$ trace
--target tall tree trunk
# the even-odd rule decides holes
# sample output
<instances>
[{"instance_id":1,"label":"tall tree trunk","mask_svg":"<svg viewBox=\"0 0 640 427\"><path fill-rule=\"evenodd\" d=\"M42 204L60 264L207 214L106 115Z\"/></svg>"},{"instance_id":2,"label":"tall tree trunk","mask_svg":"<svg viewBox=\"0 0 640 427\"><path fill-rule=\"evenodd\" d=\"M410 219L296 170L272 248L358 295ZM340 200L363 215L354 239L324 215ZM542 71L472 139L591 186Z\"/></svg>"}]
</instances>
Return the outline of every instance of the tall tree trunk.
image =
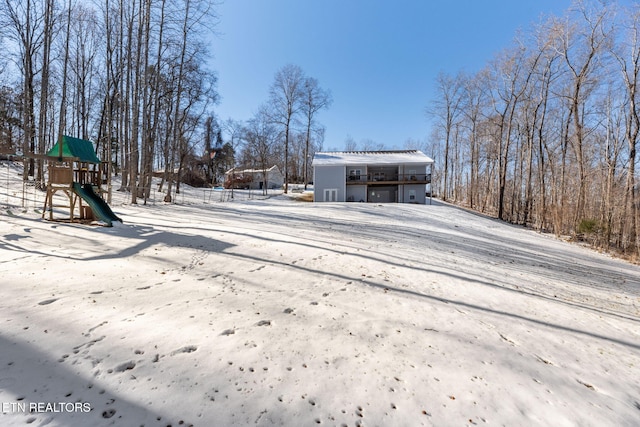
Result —
<instances>
[{"instance_id":1,"label":"tall tree trunk","mask_svg":"<svg viewBox=\"0 0 640 427\"><path fill-rule=\"evenodd\" d=\"M144 78L146 71L143 67L143 62L142 55L146 55L143 41L146 15L144 7L144 0L138 0L138 10L137 33L135 47L135 58L132 63L132 71L131 80L133 85L131 89L132 98L131 119L131 156L130 169L131 203L136 205L138 196L140 151L141 139L140 132L141 104L145 101L142 99L145 83Z\"/></svg>"},{"instance_id":2,"label":"tall tree trunk","mask_svg":"<svg viewBox=\"0 0 640 427\"><path fill-rule=\"evenodd\" d=\"M178 65L177 82L174 103L175 101L173 117L173 131L172 135L173 143L177 148L181 142L183 127L181 124L184 120L183 113L181 110L181 100L183 87L184 71L188 33L188 26L190 19L190 12L191 0L185 0L185 12L182 30L182 46ZM165 202L171 202L172 198L171 194L172 188L172 183L173 179L170 179L168 183L167 193L165 197ZM173 173L173 163L171 160L172 171Z\"/></svg>"},{"instance_id":3,"label":"tall tree trunk","mask_svg":"<svg viewBox=\"0 0 640 427\"><path fill-rule=\"evenodd\" d=\"M62 77L62 83L60 107L58 131L58 142L60 142L60 156L62 156L62 138L65 132L66 126L67 96L67 78L69 58L70 29L71 25L71 17L72 7L71 0L68 1L67 8L67 17L65 39L65 47Z\"/></svg>"},{"instance_id":4,"label":"tall tree trunk","mask_svg":"<svg viewBox=\"0 0 640 427\"><path fill-rule=\"evenodd\" d=\"M45 9L45 15L43 39L43 48L40 92L41 92L39 117L38 126L38 153L43 154L46 149L48 136L49 132L47 115L49 106L49 80L50 58L53 30L53 11L54 4L53 0L46 0ZM45 188L44 175L44 161L38 158L37 165L37 172L36 181L39 188Z\"/></svg>"},{"instance_id":5,"label":"tall tree trunk","mask_svg":"<svg viewBox=\"0 0 640 427\"><path fill-rule=\"evenodd\" d=\"M153 128L154 124L152 117L152 113L154 89L151 84L153 77L153 73L149 64L150 25L151 5L151 0L145 0L146 5L144 18L143 45L143 66L142 110L142 127L143 131L141 137L141 164L140 187L137 195L143 199L145 205L150 193L150 189L152 177L152 167L155 137Z\"/></svg>"}]
</instances>

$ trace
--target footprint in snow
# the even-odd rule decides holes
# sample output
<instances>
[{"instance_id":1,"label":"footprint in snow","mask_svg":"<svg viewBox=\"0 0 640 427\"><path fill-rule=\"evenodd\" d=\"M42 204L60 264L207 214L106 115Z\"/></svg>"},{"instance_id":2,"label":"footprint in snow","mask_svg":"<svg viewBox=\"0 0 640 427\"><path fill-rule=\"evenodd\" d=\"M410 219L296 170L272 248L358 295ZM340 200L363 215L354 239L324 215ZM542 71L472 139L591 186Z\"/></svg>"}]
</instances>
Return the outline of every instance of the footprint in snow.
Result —
<instances>
[{"instance_id":1,"label":"footprint in snow","mask_svg":"<svg viewBox=\"0 0 640 427\"><path fill-rule=\"evenodd\" d=\"M125 372L125 371L134 369L136 365L135 362L131 361L128 361L117 366L114 370L116 372Z\"/></svg>"},{"instance_id":2,"label":"footprint in snow","mask_svg":"<svg viewBox=\"0 0 640 427\"><path fill-rule=\"evenodd\" d=\"M595 391L596 390L594 386L593 385L583 381L579 379L575 380L580 384L591 390Z\"/></svg>"},{"instance_id":3,"label":"footprint in snow","mask_svg":"<svg viewBox=\"0 0 640 427\"><path fill-rule=\"evenodd\" d=\"M500 338L506 342L514 346L517 346L517 344L512 340L503 334L501 333L499 333Z\"/></svg>"},{"instance_id":4,"label":"footprint in snow","mask_svg":"<svg viewBox=\"0 0 640 427\"><path fill-rule=\"evenodd\" d=\"M114 409L108 409L102 413L102 417L106 419L108 419L114 416L116 412L116 410Z\"/></svg>"},{"instance_id":5,"label":"footprint in snow","mask_svg":"<svg viewBox=\"0 0 640 427\"><path fill-rule=\"evenodd\" d=\"M193 345L188 345L190 346L185 346L172 352L171 355L172 356L183 353L191 353L196 351L197 350L197 346Z\"/></svg>"},{"instance_id":6,"label":"footprint in snow","mask_svg":"<svg viewBox=\"0 0 640 427\"><path fill-rule=\"evenodd\" d=\"M545 364L553 366L554 365L551 361L540 356L536 354L534 355L537 360Z\"/></svg>"}]
</instances>

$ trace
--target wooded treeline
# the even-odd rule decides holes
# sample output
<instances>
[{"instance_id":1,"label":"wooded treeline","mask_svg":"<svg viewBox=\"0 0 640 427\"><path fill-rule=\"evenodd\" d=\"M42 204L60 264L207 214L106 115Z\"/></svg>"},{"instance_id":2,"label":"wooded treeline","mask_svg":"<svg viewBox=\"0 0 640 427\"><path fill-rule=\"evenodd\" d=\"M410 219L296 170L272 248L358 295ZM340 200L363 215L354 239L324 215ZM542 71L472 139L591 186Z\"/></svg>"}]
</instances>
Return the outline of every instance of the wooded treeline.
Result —
<instances>
[{"instance_id":1,"label":"wooded treeline","mask_svg":"<svg viewBox=\"0 0 640 427\"><path fill-rule=\"evenodd\" d=\"M317 112L332 103L329 92L321 88L317 80L304 74L299 66L287 65L276 73L268 100L246 124L230 118L220 124L212 109L217 100L216 75L208 66L211 55L207 48L214 33L216 20L213 0L112 0L79 2L72 0L0 0L0 23L2 29L0 64L0 153L44 154L64 134L90 140L97 144L97 154L109 164L109 176L122 173L120 190L131 192L131 203L150 198L152 176L162 170L162 178L157 190L165 193L164 200L169 203L183 181L198 185L221 185L225 172L235 166L267 169L276 163L284 172L288 182L309 182L310 160L323 140L323 127L317 123ZM43 189L45 180L43 159L31 158L25 160L24 180L32 179Z\"/></svg>"},{"instance_id":2,"label":"wooded treeline","mask_svg":"<svg viewBox=\"0 0 640 427\"><path fill-rule=\"evenodd\" d=\"M286 194L289 182L304 183L305 190L312 176L311 161L316 151L321 150L324 139L324 127L317 120L318 113L332 104L331 92L322 88L317 79L306 75L298 65L288 64L277 71L269 91L269 98L259 107L257 112L244 125L239 123L235 127L238 131L239 140L243 143L239 160L242 165L265 171L274 164L279 166L284 175L284 190Z\"/></svg>"},{"instance_id":3,"label":"wooded treeline","mask_svg":"<svg viewBox=\"0 0 640 427\"><path fill-rule=\"evenodd\" d=\"M208 68L207 40L216 21L212 0L111 0L79 2L71 0L2 0L0 7L0 24L2 28L0 67L0 148L5 152L44 153L64 134L95 141L99 157L110 163L110 172L122 172L122 190L131 191L131 202L149 198L153 169L165 170L160 188L171 201L172 186L181 183L169 174L178 170L178 177L195 155L201 163L204 136L215 136L214 122L211 107L217 99L215 73ZM27 159L24 178L34 177L38 186L44 184L43 160Z\"/></svg>"},{"instance_id":4,"label":"wooded treeline","mask_svg":"<svg viewBox=\"0 0 640 427\"><path fill-rule=\"evenodd\" d=\"M498 217L503 220L558 234L587 239L598 247L618 250L635 257L638 253L638 193L636 173L637 156L636 151L640 129L640 5L634 2L626 6L596 1L579 1L563 16L551 16L516 37L513 45L501 52L482 70L474 74L439 74L436 99L426 108L435 125L430 152L435 157L439 175L436 191L442 198Z\"/></svg>"}]
</instances>

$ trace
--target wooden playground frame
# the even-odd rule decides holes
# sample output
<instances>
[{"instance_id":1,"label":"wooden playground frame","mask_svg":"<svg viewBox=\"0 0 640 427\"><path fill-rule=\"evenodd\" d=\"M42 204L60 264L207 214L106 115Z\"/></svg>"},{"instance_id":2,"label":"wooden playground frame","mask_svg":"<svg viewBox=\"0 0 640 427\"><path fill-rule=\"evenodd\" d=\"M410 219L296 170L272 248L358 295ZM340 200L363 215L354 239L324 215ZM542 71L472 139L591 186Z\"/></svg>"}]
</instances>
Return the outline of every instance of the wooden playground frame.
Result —
<instances>
[{"instance_id":1,"label":"wooden playground frame","mask_svg":"<svg viewBox=\"0 0 640 427\"><path fill-rule=\"evenodd\" d=\"M47 190L42 215L43 220L48 210L50 220L55 222L53 208L69 208L69 221L73 222L76 218L82 221L92 221L94 217L91 207L83 203L83 199L74 191L74 182L81 185L90 184L97 189L101 197L107 191L102 188L104 172L104 162L97 164L83 162L76 158L65 158L61 161L57 159L48 158L48 177L46 187ZM68 204L60 204L54 205L54 195L59 192L64 193L68 200ZM79 211L79 215L75 217L75 208L77 204Z\"/></svg>"},{"instance_id":2,"label":"wooden playground frame","mask_svg":"<svg viewBox=\"0 0 640 427\"><path fill-rule=\"evenodd\" d=\"M46 193L41 218L53 221L70 221L91 222L95 217L91 207L83 202L82 193L86 194L82 186L90 186L97 196L104 201L104 194L109 192L102 187L107 183L105 179L108 163L100 161L93 151L93 144L89 141L63 136L55 146L46 154L29 153L19 154L7 152L0 150L0 154L14 160L36 159L45 161L47 166L46 181ZM68 219L54 218L54 208L62 208L69 209ZM81 148L76 155L70 146L74 144L81 144ZM58 193L62 193L62 199L67 201L60 203L60 197L54 198ZM80 214L75 215L77 206ZM23 204L24 202L24 187L23 189ZM49 212L48 218L44 218Z\"/></svg>"}]
</instances>

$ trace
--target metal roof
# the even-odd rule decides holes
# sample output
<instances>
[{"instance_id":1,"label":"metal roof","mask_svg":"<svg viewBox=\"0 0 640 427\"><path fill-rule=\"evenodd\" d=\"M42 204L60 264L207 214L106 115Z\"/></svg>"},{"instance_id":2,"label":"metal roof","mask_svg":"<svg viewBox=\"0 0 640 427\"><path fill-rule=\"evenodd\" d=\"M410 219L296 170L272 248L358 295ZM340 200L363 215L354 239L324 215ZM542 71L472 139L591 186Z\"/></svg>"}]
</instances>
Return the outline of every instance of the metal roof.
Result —
<instances>
[{"instance_id":1,"label":"metal roof","mask_svg":"<svg viewBox=\"0 0 640 427\"><path fill-rule=\"evenodd\" d=\"M225 172L225 175L228 175L232 173L239 174L243 174L263 173L265 170L261 169L241 169L233 168ZM276 172L280 173L280 171L276 164L272 166L268 168L267 167L266 172L273 172L278 171Z\"/></svg>"},{"instance_id":2,"label":"metal roof","mask_svg":"<svg viewBox=\"0 0 640 427\"><path fill-rule=\"evenodd\" d=\"M314 157L312 164L315 166L331 166L354 165L398 165L419 164L421 165L434 163L434 160L427 156L419 150L388 150L384 151L356 151L334 152L317 152Z\"/></svg>"}]
</instances>

